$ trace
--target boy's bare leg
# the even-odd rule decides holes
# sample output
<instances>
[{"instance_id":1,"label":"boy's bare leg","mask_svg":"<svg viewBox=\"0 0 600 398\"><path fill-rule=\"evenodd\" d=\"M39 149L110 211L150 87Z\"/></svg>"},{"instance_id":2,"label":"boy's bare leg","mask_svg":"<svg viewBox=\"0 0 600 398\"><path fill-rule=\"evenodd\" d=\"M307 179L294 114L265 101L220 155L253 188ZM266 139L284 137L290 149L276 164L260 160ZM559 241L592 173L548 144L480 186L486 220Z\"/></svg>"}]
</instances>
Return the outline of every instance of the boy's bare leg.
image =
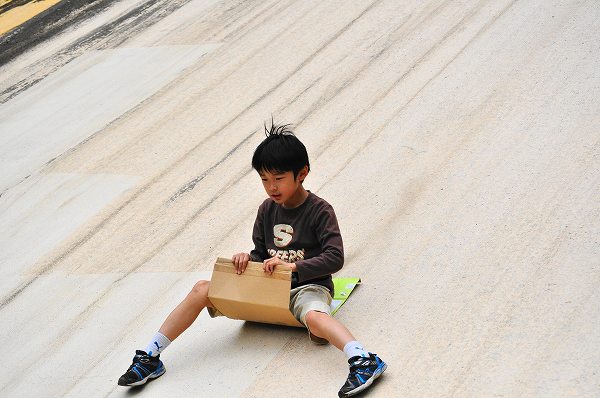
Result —
<instances>
[{"instance_id":1,"label":"boy's bare leg","mask_svg":"<svg viewBox=\"0 0 600 398\"><path fill-rule=\"evenodd\" d=\"M306 323L310 329L311 333L319 337L324 338L340 350L343 351L345 346L348 342L355 341L355 338L345 326L337 320L329 315L318 311L309 311L306 316Z\"/></svg>"},{"instance_id":2,"label":"boy's bare leg","mask_svg":"<svg viewBox=\"0 0 600 398\"><path fill-rule=\"evenodd\" d=\"M185 299L170 313L158 331L172 341L175 339L193 323L204 308L211 305L208 295L208 290L210 285L209 281L202 280L197 282Z\"/></svg>"},{"instance_id":3,"label":"boy's bare leg","mask_svg":"<svg viewBox=\"0 0 600 398\"><path fill-rule=\"evenodd\" d=\"M356 341L352 335L346 327L334 318L327 314L316 311L309 311L306 316L305 320L312 334L325 339L342 351L349 357L348 362L350 369L346 381L339 391L338 396L342 398L348 397L361 392L370 387L373 383L386 369L387 365L377 355L365 351L360 343Z\"/></svg>"},{"instance_id":4,"label":"boy's bare leg","mask_svg":"<svg viewBox=\"0 0 600 398\"><path fill-rule=\"evenodd\" d=\"M207 281L198 281L183 301L172 311L146 348L145 351L137 350L132 364L129 368L118 380L118 384L122 386L135 386L143 384L149 380L159 377L165 373L165 368L160 358L161 352L176 338L191 325L205 307L212 306L208 298L208 290L211 283Z\"/></svg>"}]
</instances>

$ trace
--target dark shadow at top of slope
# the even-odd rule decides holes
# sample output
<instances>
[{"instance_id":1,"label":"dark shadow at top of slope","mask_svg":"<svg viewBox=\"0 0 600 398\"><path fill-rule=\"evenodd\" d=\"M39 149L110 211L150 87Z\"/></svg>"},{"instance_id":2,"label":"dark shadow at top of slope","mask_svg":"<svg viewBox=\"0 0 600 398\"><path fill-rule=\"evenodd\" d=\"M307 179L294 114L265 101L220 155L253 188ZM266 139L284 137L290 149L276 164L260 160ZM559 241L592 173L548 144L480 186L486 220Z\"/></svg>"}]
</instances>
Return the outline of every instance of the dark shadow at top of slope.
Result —
<instances>
[{"instance_id":1,"label":"dark shadow at top of slope","mask_svg":"<svg viewBox=\"0 0 600 398\"><path fill-rule=\"evenodd\" d=\"M99 0L91 2L83 0L63 0L8 32L0 36L0 67L22 54L31 48L53 36L60 33L70 26L73 26L83 21L90 18L109 7L109 6L117 0ZM21 1L18 3L26 3L26 1ZM8 11L0 9L0 12ZM18 2L12 2L6 5L10 4Z\"/></svg>"}]
</instances>

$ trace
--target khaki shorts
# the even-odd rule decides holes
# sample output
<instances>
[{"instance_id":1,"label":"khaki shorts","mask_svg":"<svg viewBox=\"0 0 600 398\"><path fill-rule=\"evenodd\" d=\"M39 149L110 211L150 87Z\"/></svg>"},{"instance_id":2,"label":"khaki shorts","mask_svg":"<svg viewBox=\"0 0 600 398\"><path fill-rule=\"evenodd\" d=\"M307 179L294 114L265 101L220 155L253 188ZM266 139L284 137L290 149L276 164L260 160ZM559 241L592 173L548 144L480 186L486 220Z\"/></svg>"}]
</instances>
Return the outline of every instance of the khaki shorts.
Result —
<instances>
[{"instance_id":1,"label":"khaki shorts","mask_svg":"<svg viewBox=\"0 0 600 398\"><path fill-rule=\"evenodd\" d=\"M318 344L328 344L327 340L323 339L312 334L305 321L306 316L309 311L316 311L331 315L331 306L332 298L328 289L320 285L313 284L309 284L295 288L290 291L290 310L296 319L306 327L309 333L309 339ZM208 307L207 309L210 316L215 318L224 315L214 308Z\"/></svg>"}]
</instances>

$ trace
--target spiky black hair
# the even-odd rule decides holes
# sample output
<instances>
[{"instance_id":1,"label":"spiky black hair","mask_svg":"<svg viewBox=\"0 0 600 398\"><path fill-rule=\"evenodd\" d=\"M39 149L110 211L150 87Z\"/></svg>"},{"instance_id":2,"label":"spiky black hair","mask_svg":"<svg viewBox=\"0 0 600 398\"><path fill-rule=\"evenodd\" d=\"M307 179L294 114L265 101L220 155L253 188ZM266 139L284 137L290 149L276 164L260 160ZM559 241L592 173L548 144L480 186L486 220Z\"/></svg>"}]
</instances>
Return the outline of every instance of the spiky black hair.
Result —
<instances>
[{"instance_id":1,"label":"spiky black hair","mask_svg":"<svg viewBox=\"0 0 600 398\"><path fill-rule=\"evenodd\" d=\"M258 172L264 171L273 172L283 172L292 171L295 179L302 167L307 166L310 172L310 166L307 151L304 145L294 134L289 124L276 125L271 119L271 127L264 126L266 138L259 144L254 153L252 160L252 167Z\"/></svg>"}]
</instances>

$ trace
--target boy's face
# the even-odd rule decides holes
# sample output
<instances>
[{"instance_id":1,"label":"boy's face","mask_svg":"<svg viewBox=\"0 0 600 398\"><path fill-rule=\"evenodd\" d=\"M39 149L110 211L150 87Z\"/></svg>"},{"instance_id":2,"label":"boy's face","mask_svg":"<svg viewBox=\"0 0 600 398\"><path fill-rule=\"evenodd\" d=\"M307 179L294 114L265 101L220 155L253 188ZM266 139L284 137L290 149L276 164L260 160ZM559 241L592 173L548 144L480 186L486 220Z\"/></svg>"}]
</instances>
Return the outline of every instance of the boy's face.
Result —
<instances>
[{"instance_id":1,"label":"boy's face","mask_svg":"<svg viewBox=\"0 0 600 398\"><path fill-rule=\"evenodd\" d=\"M278 172L260 171L259 173L266 193L278 204L291 208L296 207L304 201L306 192L302 186L302 182L308 173L306 165L298 174L295 179L292 171L282 172Z\"/></svg>"}]
</instances>

